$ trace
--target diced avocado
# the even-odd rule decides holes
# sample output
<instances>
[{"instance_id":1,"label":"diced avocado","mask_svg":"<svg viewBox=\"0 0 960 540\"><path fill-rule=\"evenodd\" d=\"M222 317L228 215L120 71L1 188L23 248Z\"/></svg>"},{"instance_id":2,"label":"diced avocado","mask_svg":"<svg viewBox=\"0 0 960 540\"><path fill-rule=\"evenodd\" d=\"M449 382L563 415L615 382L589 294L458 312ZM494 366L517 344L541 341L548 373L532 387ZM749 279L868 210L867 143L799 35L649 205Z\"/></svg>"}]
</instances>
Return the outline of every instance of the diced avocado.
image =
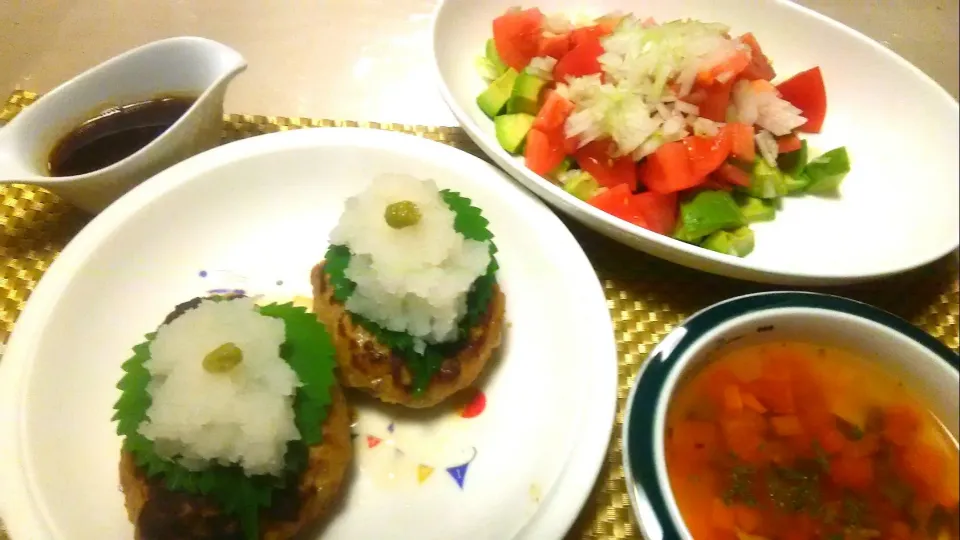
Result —
<instances>
[{"instance_id":1,"label":"diced avocado","mask_svg":"<svg viewBox=\"0 0 960 540\"><path fill-rule=\"evenodd\" d=\"M511 95L515 83L518 77L517 71L509 67L505 72L492 82L490 84L487 89L478 96L477 103L481 110L490 118L495 118L504 108Z\"/></svg>"},{"instance_id":2,"label":"diced avocado","mask_svg":"<svg viewBox=\"0 0 960 540\"><path fill-rule=\"evenodd\" d=\"M786 187L783 174L778 168L767 163L763 158L758 156L755 161L751 176L751 186L745 190L750 196L759 198L768 199L780 197L787 193Z\"/></svg>"},{"instance_id":3,"label":"diced avocado","mask_svg":"<svg viewBox=\"0 0 960 540\"><path fill-rule=\"evenodd\" d=\"M585 171L576 171L571 177L567 179L563 187L564 190L582 200L587 200L594 196L599 188L599 184L590 174Z\"/></svg>"},{"instance_id":4,"label":"diced avocado","mask_svg":"<svg viewBox=\"0 0 960 540\"><path fill-rule=\"evenodd\" d=\"M507 151L514 154L519 152L524 141L533 124L535 117L530 114L519 113L517 114L509 114L497 116L494 120L496 137L500 145Z\"/></svg>"},{"instance_id":5,"label":"diced avocado","mask_svg":"<svg viewBox=\"0 0 960 540\"><path fill-rule=\"evenodd\" d=\"M810 183L810 179L805 172L801 170L796 176L786 175L784 177L784 181L788 194L797 193L805 190Z\"/></svg>"},{"instance_id":6,"label":"diced avocado","mask_svg":"<svg viewBox=\"0 0 960 540\"><path fill-rule=\"evenodd\" d=\"M701 247L717 252L738 257L743 257L751 253L754 248L754 235L752 230L747 227L741 227L732 231L721 230L713 232L701 243Z\"/></svg>"},{"instance_id":7,"label":"diced avocado","mask_svg":"<svg viewBox=\"0 0 960 540\"><path fill-rule=\"evenodd\" d=\"M680 205L680 225L674 237L689 242L698 240L718 230L735 228L745 224L744 218L737 204L729 192L721 191L702 191Z\"/></svg>"},{"instance_id":8,"label":"diced avocado","mask_svg":"<svg viewBox=\"0 0 960 540\"><path fill-rule=\"evenodd\" d=\"M486 42L485 55L486 58L489 62L496 74L499 75L507 71L508 67L502 60L497 50L493 39L491 38Z\"/></svg>"},{"instance_id":9,"label":"diced avocado","mask_svg":"<svg viewBox=\"0 0 960 540\"><path fill-rule=\"evenodd\" d=\"M570 169L575 162L567 155L560 164L547 175L550 178L555 180L558 179L560 175L570 170Z\"/></svg>"},{"instance_id":10,"label":"diced avocado","mask_svg":"<svg viewBox=\"0 0 960 540\"><path fill-rule=\"evenodd\" d=\"M737 199L742 214L746 223L751 223L761 221L769 221L774 219L776 210L773 200L767 200L749 196L741 196Z\"/></svg>"},{"instance_id":11,"label":"diced avocado","mask_svg":"<svg viewBox=\"0 0 960 540\"><path fill-rule=\"evenodd\" d=\"M728 255L736 256L736 253L733 248L732 234L728 231L720 230L712 233L699 245L706 249Z\"/></svg>"},{"instance_id":12,"label":"diced avocado","mask_svg":"<svg viewBox=\"0 0 960 540\"><path fill-rule=\"evenodd\" d=\"M744 257L750 254L753 250L755 246L755 239L754 232L748 227L744 226L732 231L732 240L733 248L739 257Z\"/></svg>"},{"instance_id":13,"label":"diced avocado","mask_svg":"<svg viewBox=\"0 0 960 540\"><path fill-rule=\"evenodd\" d=\"M802 140L800 149L795 151L779 155L777 159L777 163L778 167L783 174L790 177L795 177L802 172L807 163L808 157L808 148L806 140Z\"/></svg>"},{"instance_id":14,"label":"diced avocado","mask_svg":"<svg viewBox=\"0 0 960 540\"><path fill-rule=\"evenodd\" d=\"M517 78L512 89L512 93L508 100L506 105L508 114L523 113L535 115L538 111L539 107L539 94L546 84L546 81L528 73L522 71Z\"/></svg>"},{"instance_id":15,"label":"diced avocado","mask_svg":"<svg viewBox=\"0 0 960 540\"><path fill-rule=\"evenodd\" d=\"M844 146L830 151L810 161L804 171L811 181L805 190L810 193L828 193L835 192L850 169L849 157Z\"/></svg>"}]
</instances>

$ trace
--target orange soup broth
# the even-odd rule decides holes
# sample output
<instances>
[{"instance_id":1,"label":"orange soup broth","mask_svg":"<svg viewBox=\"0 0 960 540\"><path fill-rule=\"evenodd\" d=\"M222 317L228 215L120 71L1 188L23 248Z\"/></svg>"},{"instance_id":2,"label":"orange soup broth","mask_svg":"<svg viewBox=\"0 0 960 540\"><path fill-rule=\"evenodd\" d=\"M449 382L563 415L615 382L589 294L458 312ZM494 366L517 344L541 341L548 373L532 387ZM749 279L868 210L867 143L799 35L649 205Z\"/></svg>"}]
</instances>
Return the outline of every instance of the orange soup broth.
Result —
<instances>
[{"instance_id":1,"label":"orange soup broth","mask_svg":"<svg viewBox=\"0 0 960 540\"><path fill-rule=\"evenodd\" d=\"M880 538L887 539L960 539L960 466L956 441L929 410L896 377L863 358L846 350L795 342L775 342L725 351L678 385L668 412L665 445L666 463L674 496L687 527L695 539L775 540Z\"/></svg>"}]
</instances>

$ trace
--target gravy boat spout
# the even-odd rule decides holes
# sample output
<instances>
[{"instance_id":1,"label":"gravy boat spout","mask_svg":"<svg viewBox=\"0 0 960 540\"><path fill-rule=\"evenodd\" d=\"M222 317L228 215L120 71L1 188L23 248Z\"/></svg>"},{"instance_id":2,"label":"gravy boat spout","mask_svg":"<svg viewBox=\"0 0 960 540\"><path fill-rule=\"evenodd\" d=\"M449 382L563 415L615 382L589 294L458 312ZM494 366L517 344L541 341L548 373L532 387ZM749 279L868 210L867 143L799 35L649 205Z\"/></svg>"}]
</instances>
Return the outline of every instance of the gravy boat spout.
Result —
<instances>
[{"instance_id":1,"label":"gravy boat spout","mask_svg":"<svg viewBox=\"0 0 960 540\"><path fill-rule=\"evenodd\" d=\"M38 185L53 192L85 211L97 213L132 188L165 168L218 144L221 136L224 98L229 82L246 68L246 61L237 51L218 42L198 37L176 37L147 44L131 50L98 65L56 88L25 109L0 130L0 184L21 183ZM142 102L164 97L180 97L194 100L191 106L162 133L137 151L110 165L88 173L71 176L52 176L48 162L52 151L61 139L86 121L113 107Z\"/></svg>"}]
</instances>

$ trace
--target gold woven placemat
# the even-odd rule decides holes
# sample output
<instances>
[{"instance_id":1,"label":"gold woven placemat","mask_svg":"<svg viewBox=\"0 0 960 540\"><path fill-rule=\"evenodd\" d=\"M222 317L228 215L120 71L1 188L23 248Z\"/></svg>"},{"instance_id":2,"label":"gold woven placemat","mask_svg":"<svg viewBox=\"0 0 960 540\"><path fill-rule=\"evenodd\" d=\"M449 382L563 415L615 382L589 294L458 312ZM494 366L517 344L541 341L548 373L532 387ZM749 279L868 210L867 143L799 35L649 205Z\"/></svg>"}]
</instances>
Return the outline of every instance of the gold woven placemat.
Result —
<instances>
[{"instance_id":1,"label":"gold woven placemat","mask_svg":"<svg viewBox=\"0 0 960 540\"><path fill-rule=\"evenodd\" d=\"M777 288L727 279L683 268L633 251L596 234L571 221L565 220L588 254L602 282L614 322L619 358L618 414L607 458L589 501L568 536L572 539L617 539L641 537L631 515L621 462L620 433L626 396L640 364L655 344L681 320L706 305L737 295ZM0 261L0 344L6 340L31 290L58 253L88 218L45 190L30 186L0 186ZM957 256L953 254L919 270L878 282L823 290L874 304L908 319L957 351L960 302ZM225 115L223 135L224 142L271 132L308 127L358 126L406 132L442 142L482 156L460 128L242 115ZM17 91L11 95L0 115L0 122L6 122L38 97L31 92ZM0 527L0 540L7 539Z\"/></svg>"}]
</instances>

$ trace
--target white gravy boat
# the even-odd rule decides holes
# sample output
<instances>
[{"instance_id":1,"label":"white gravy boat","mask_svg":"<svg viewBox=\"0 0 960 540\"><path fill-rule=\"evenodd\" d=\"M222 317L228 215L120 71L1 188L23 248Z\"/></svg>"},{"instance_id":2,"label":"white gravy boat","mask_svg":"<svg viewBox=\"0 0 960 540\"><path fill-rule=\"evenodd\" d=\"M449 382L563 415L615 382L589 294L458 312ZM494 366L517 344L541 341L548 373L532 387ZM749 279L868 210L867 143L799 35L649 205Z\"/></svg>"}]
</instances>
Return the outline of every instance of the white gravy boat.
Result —
<instances>
[{"instance_id":1,"label":"white gravy boat","mask_svg":"<svg viewBox=\"0 0 960 540\"><path fill-rule=\"evenodd\" d=\"M53 192L83 210L96 214L132 188L165 168L218 144L221 138L224 96L229 82L247 67L246 61L238 52L218 42L198 37L177 37L146 44L115 57L83 73L53 90L25 109L0 130L0 184L18 183L38 185ZM192 106L164 132L141 149L114 164L85 174L55 177L50 175L47 159L58 141L83 123L111 107L130 104L170 95L197 98Z\"/></svg>"}]
</instances>

